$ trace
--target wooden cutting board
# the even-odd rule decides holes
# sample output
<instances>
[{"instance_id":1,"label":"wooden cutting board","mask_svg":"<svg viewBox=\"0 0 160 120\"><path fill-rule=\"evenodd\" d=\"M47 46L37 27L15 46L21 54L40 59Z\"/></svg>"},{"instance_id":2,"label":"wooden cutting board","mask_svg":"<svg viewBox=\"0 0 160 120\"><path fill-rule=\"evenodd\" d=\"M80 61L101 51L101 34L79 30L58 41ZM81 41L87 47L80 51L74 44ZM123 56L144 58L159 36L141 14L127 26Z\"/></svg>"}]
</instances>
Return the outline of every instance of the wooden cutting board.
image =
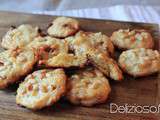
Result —
<instances>
[{"instance_id":1,"label":"wooden cutting board","mask_svg":"<svg viewBox=\"0 0 160 120\"><path fill-rule=\"evenodd\" d=\"M112 91L108 101L105 104L97 105L93 107L89 107L75 106L71 104L65 100L61 100L53 106L37 111L32 111L22 107L16 105L15 100L17 85L12 85L8 88L4 90L0 90L0 120L53 120L51 119L62 120L82 119L89 120L147 120L160 120L160 114L132 114L110 113L110 103L114 103L118 105L125 105L126 103L130 105L158 105L160 102L160 74L154 74L154 75L142 78L135 78L125 75L124 81L120 82L110 81ZM136 23L130 22L125 22L106 20L84 19L79 19L81 25L81 29L83 30L97 32L102 32L107 35L110 36L112 32L121 28L141 28L146 29L150 31L155 41L156 45L155 49L160 50L160 42L159 29L157 24ZM38 15L6 12L0 12L0 37L2 37L9 28L13 25L17 26L21 24L28 24L37 25L44 29L55 17L55 16ZM117 50L117 54L121 52Z\"/></svg>"}]
</instances>

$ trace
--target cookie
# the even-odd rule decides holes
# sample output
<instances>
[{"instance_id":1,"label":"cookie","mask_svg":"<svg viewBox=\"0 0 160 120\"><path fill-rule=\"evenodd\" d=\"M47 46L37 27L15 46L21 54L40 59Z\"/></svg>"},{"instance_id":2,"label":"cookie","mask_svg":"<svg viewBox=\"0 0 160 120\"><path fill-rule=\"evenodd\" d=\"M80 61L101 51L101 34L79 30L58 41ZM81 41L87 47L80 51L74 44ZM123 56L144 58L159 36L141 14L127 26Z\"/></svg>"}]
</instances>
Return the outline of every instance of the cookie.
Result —
<instances>
[{"instance_id":1,"label":"cookie","mask_svg":"<svg viewBox=\"0 0 160 120\"><path fill-rule=\"evenodd\" d=\"M33 41L34 38L39 35L38 31L38 27L32 27L32 26L28 24L23 24L25 25L20 25L20 26L16 28L12 28L6 33L2 39L2 41L1 46L6 49L10 49L21 48L25 46L32 41Z\"/></svg>"},{"instance_id":2,"label":"cookie","mask_svg":"<svg viewBox=\"0 0 160 120\"><path fill-rule=\"evenodd\" d=\"M96 104L104 103L106 101L111 90L110 86L108 81L100 71L96 69L91 68L87 68L87 69L80 70L75 73L76 74L71 75L68 79L67 85L67 89L66 98L72 103L77 105L79 104L85 106L92 106Z\"/></svg>"},{"instance_id":3,"label":"cookie","mask_svg":"<svg viewBox=\"0 0 160 120\"><path fill-rule=\"evenodd\" d=\"M61 39L61 40L56 38L52 38L52 37L47 36L45 37L39 37L35 38L35 40L27 46L30 48L30 47L38 50L39 52L40 57L39 61L39 65L45 65L45 67L78 67L83 67L87 60L86 56L82 57L83 56L79 56L75 54L74 53L74 52L69 51L69 47L68 42Z\"/></svg>"},{"instance_id":4,"label":"cookie","mask_svg":"<svg viewBox=\"0 0 160 120\"><path fill-rule=\"evenodd\" d=\"M18 90L17 88L16 103L18 104L34 110L40 109L45 107L48 106L52 105L59 100L64 93L66 89L66 76L63 70L64 69L57 69L53 70L49 69L42 69L44 70L40 70L33 72L34 73L28 75L25 79L19 86Z\"/></svg>"},{"instance_id":5,"label":"cookie","mask_svg":"<svg viewBox=\"0 0 160 120\"><path fill-rule=\"evenodd\" d=\"M98 49L102 52L109 56L114 56L114 47L111 41L108 36L105 35L100 32L96 33L88 32L81 32L83 31L79 32L79 34L84 34L89 38L86 40L89 40L93 46L97 49Z\"/></svg>"},{"instance_id":6,"label":"cookie","mask_svg":"<svg viewBox=\"0 0 160 120\"><path fill-rule=\"evenodd\" d=\"M129 74L136 77L149 75L157 72L160 72L160 55L158 51L156 50L141 48L135 48L137 49L133 49L122 52L122 53L119 58L119 63L122 69Z\"/></svg>"},{"instance_id":7,"label":"cookie","mask_svg":"<svg viewBox=\"0 0 160 120\"><path fill-rule=\"evenodd\" d=\"M37 54L35 51L28 49L22 49L18 48L14 50L8 50L0 53L0 89L5 88L10 84L15 82L19 80L20 80L21 77L27 74L33 69L33 65L37 62L38 59Z\"/></svg>"},{"instance_id":8,"label":"cookie","mask_svg":"<svg viewBox=\"0 0 160 120\"><path fill-rule=\"evenodd\" d=\"M75 50L75 54L76 52L79 56L83 56L86 55L90 62L100 70L107 76L115 80L122 80L123 78L122 72L116 62L111 58L103 51L100 49L96 49L99 47L94 46L94 44L90 41L92 40L88 40L89 38L85 34L77 33L74 37L70 37L66 39L69 42L70 48Z\"/></svg>"},{"instance_id":9,"label":"cookie","mask_svg":"<svg viewBox=\"0 0 160 120\"><path fill-rule=\"evenodd\" d=\"M59 17L55 19L52 23L50 27L48 28L47 33L52 36L60 38L64 38L66 37L74 34L78 31L79 27L79 22L75 19L67 17Z\"/></svg>"},{"instance_id":10,"label":"cookie","mask_svg":"<svg viewBox=\"0 0 160 120\"><path fill-rule=\"evenodd\" d=\"M32 42L27 45L28 48L32 48L37 50L44 49L50 46L54 47L54 45L56 49L53 51L56 53L67 52L68 50L68 46L67 42L66 42L63 40L61 40L57 38L55 38L48 36L43 37L39 36L40 37L36 37Z\"/></svg>"},{"instance_id":11,"label":"cookie","mask_svg":"<svg viewBox=\"0 0 160 120\"><path fill-rule=\"evenodd\" d=\"M107 76L113 79L113 80L120 81L123 79L123 74L117 63L114 59L107 57L105 54L101 53L100 52L95 50L95 51L92 52L92 51L88 53L88 57L92 64L96 67Z\"/></svg>"},{"instance_id":12,"label":"cookie","mask_svg":"<svg viewBox=\"0 0 160 120\"><path fill-rule=\"evenodd\" d=\"M111 35L111 39L114 45L121 49L126 49L141 48L153 48L154 46L154 42L152 37L150 33L145 30L141 29L136 29L132 30L126 29L120 29L120 30L113 32L112 37Z\"/></svg>"},{"instance_id":13,"label":"cookie","mask_svg":"<svg viewBox=\"0 0 160 120\"><path fill-rule=\"evenodd\" d=\"M108 36L105 35L100 32L99 33L87 32L81 31L77 33L76 36L82 36L84 40L85 37L86 42L86 44L88 40L89 44L95 48L98 49L105 54L109 56L114 56L114 47L111 40L110 40ZM71 42L70 39L72 38L67 38L65 39Z\"/></svg>"}]
</instances>

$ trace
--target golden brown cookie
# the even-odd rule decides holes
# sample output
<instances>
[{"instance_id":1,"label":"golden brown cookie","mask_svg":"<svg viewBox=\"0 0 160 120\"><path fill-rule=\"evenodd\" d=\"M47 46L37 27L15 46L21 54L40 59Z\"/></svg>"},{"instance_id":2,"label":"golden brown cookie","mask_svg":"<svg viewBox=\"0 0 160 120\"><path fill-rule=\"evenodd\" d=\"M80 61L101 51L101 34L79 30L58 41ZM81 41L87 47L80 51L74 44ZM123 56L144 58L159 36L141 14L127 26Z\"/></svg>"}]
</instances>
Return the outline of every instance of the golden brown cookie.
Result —
<instances>
[{"instance_id":1,"label":"golden brown cookie","mask_svg":"<svg viewBox=\"0 0 160 120\"><path fill-rule=\"evenodd\" d=\"M73 37L66 38L66 41L68 41L70 46L70 48L74 49L76 54L77 53L79 56L83 56L86 55L92 64L98 68L102 72L107 76L115 80L122 80L123 78L122 72L115 61L111 58L103 51L100 49L96 49L99 47L94 46L94 45L85 34L78 33Z\"/></svg>"},{"instance_id":2,"label":"golden brown cookie","mask_svg":"<svg viewBox=\"0 0 160 120\"><path fill-rule=\"evenodd\" d=\"M92 44L90 45L94 47L94 48L99 50L105 54L109 56L114 56L114 47L110 39L108 39L110 38L100 32L99 33L87 32L81 31L77 33L76 36L83 37L84 41L80 41L82 42L86 42L88 44ZM73 38L74 37L70 37L65 39L70 42L74 40L72 40Z\"/></svg>"},{"instance_id":3,"label":"golden brown cookie","mask_svg":"<svg viewBox=\"0 0 160 120\"><path fill-rule=\"evenodd\" d=\"M88 53L88 57L95 67L96 67L107 76L113 79L114 80L115 80L119 81L123 79L123 74L117 63L114 59L107 57L105 54L101 53L100 52L95 50L96 51L90 52Z\"/></svg>"},{"instance_id":4,"label":"golden brown cookie","mask_svg":"<svg viewBox=\"0 0 160 120\"><path fill-rule=\"evenodd\" d=\"M64 93L66 89L66 76L63 70L64 69L57 69L53 70L49 69L42 69L44 70L40 70L33 72L34 73L28 75L25 79L24 82L21 83L17 91L16 99L16 103L20 105L24 106L30 109L34 109L34 110L43 108L44 107L52 105L59 100Z\"/></svg>"},{"instance_id":5,"label":"golden brown cookie","mask_svg":"<svg viewBox=\"0 0 160 120\"><path fill-rule=\"evenodd\" d=\"M80 104L84 106L92 106L96 104L103 103L106 101L111 90L110 86L108 81L99 70L91 68L87 68L87 69L80 70L78 71L74 74L69 77L67 84L67 91L66 96L69 101L74 104Z\"/></svg>"},{"instance_id":6,"label":"golden brown cookie","mask_svg":"<svg viewBox=\"0 0 160 120\"><path fill-rule=\"evenodd\" d=\"M105 35L100 32L96 33L88 32L81 32L83 31L79 32L79 34L85 34L88 38L88 39L95 48L100 50L102 52L108 55L108 56L111 55L109 56L114 56L114 47L111 41L108 36Z\"/></svg>"},{"instance_id":7,"label":"golden brown cookie","mask_svg":"<svg viewBox=\"0 0 160 120\"><path fill-rule=\"evenodd\" d=\"M59 17L57 18L53 21L51 26L49 27L47 31L49 35L60 38L64 38L66 37L74 34L78 31L79 27L79 22L75 19L67 17Z\"/></svg>"},{"instance_id":8,"label":"golden brown cookie","mask_svg":"<svg viewBox=\"0 0 160 120\"><path fill-rule=\"evenodd\" d=\"M19 49L12 50L8 50L0 53L0 88L6 88L8 85L17 81L23 76L25 75L33 69L33 65L37 62L38 59L37 54L36 52L30 49L23 49L17 48Z\"/></svg>"},{"instance_id":9,"label":"golden brown cookie","mask_svg":"<svg viewBox=\"0 0 160 120\"><path fill-rule=\"evenodd\" d=\"M34 38L39 35L38 31L38 27L32 27L31 25L25 24L23 25L18 26L20 27L10 29L4 36L2 39L2 44L1 42L2 47L7 48L5 49L10 49L21 48L25 46L32 41L33 41Z\"/></svg>"},{"instance_id":10,"label":"golden brown cookie","mask_svg":"<svg viewBox=\"0 0 160 120\"><path fill-rule=\"evenodd\" d=\"M137 49L133 49L122 52L122 53L119 58L119 63L122 69L129 74L136 77L140 76L144 76L152 74L158 72L160 72L160 55L158 51L156 50L147 49L143 48L135 48Z\"/></svg>"},{"instance_id":11,"label":"golden brown cookie","mask_svg":"<svg viewBox=\"0 0 160 120\"><path fill-rule=\"evenodd\" d=\"M141 29L130 30L128 29L120 29L120 30L113 32L112 37L111 35L111 39L114 45L121 49L126 49L141 48L153 48L154 46L154 42L152 37L150 33L145 30Z\"/></svg>"},{"instance_id":12,"label":"golden brown cookie","mask_svg":"<svg viewBox=\"0 0 160 120\"><path fill-rule=\"evenodd\" d=\"M87 60L86 56L82 57L77 55L73 53L75 52L70 53L69 48L68 42L61 39L53 38L48 36L45 37L40 37L34 38L36 39L27 46L27 47L37 49L39 52L40 57L39 64L40 65L45 65L47 67L76 67L81 66L79 67L83 67Z\"/></svg>"}]
</instances>

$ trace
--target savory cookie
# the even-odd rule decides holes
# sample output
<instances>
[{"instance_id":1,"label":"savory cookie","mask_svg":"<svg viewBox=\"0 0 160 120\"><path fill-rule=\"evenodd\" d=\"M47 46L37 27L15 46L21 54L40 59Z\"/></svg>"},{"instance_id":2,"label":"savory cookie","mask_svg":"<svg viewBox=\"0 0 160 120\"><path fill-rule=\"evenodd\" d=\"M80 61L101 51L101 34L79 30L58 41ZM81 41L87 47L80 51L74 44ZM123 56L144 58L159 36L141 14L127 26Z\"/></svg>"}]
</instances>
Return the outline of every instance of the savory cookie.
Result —
<instances>
[{"instance_id":1,"label":"savory cookie","mask_svg":"<svg viewBox=\"0 0 160 120\"><path fill-rule=\"evenodd\" d=\"M48 36L43 37L39 36L40 37L36 37L32 42L27 45L28 48L32 48L38 50L44 49L46 48L47 50L47 47L52 46L52 48L55 48L55 50L52 50L56 53L67 52L68 50L68 46L67 42L66 42L63 40L61 40L57 38L55 38Z\"/></svg>"},{"instance_id":2,"label":"savory cookie","mask_svg":"<svg viewBox=\"0 0 160 120\"><path fill-rule=\"evenodd\" d=\"M102 52L108 55L109 56L114 56L114 47L110 39L108 39L110 38L100 32L99 33L85 32L79 32L79 34L85 34L88 38L88 39L95 48L100 50Z\"/></svg>"},{"instance_id":3,"label":"savory cookie","mask_svg":"<svg viewBox=\"0 0 160 120\"><path fill-rule=\"evenodd\" d=\"M114 59L108 57L104 54L99 52L100 51L93 50L95 51L92 51L88 53L88 57L91 62L96 67L107 76L113 79L113 80L117 80L119 81L123 79L123 75L122 72L117 63Z\"/></svg>"},{"instance_id":4,"label":"savory cookie","mask_svg":"<svg viewBox=\"0 0 160 120\"><path fill-rule=\"evenodd\" d=\"M33 40L37 35L38 37L38 27L32 27L31 25L25 24L23 25L21 25L17 28L11 28L5 35L2 39L2 44L1 42L2 47L6 48L7 49L14 49L18 47L20 48L23 47Z\"/></svg>"},{"instance_id":5,"label":"savory cookie","mask_svg":"<svg viewBox=\"0 0 160 120\"><path fill-rule=\"evenodd\" d=\"M18 91L17 89L16 102L18 104L24 106L30 109L34 109L34 110L43 108L44 107L49 106L57 102L64 93L66 89L66 76L63 70L64 69L57 69L53 70L49 69L42 69L44 70L39 70L34 72L26 77L24 81L19 86Z\"/></svg>"},{"instance_id":6,"label":"savory cookie","mask_svg":"<svg viewBox=\"0 0 160 120\"><path fill-rule=\"evenodd\" d=\"M111 90L108 80L105 77L99 70L91 68L87 68L87 69L80 70L78 71L74 74L69 77L67 83L67 89L66 96L69 101L74 104L80 104L84 106L91 106L96 104L103 103L106 101Z\"/></svg>"},{"instance_id":7,"label":"savory cookie","mask_svg":"<svg viewBox=\"0 0 160 120\"><path fill-rule=\"evenodd\" d=\"M47 31L49 35L60 38L63 38L74 34L78 31L79 27L79 22L75 19L67 17L59 17L57 18L53 21L51 26L49 27Z\"/></svg>"},{"instance_id":8,"label":"savory cookie","mask_svg":"<svg viewBox=\"0 0 160 120\"><path fill-rule=\"evenodd\" d=\"M70 48L75 50L75 53L80 56L84 56L86 53L86 55L90 61L92 63L107 76L110 77L115 80L122 80L123 78L122 72L115 61L111 58L110 58L105 54L106 53L101 50L103 49L97 49L98 47L93 45L93 44L85 34L78 33L73 37L69 37L65 39L65 40L69 42Z\"/></svg>"},{"instance_id":9,"label":"savory cookie","mask_svg":"<svg viewBox=\"0 0 160 120\"><path fill-rule=\"evenodd\" d=\"M149 75L153 73L158 72L160 71L160 55L158 51L156 50L147 49L143 48L135 48L137 49L133 49L122 52L122 53L119 58L119 63L122 69L127 72L127 73L136 77L140 76L144 76Z\"/></svg>"},{"instance_id":10,"label":"savory cookie","mask_svg":"<svg viewBox=\"0 0 160 120\"><path fill-rule=\"evenodd\" d=\"M78 66L83 67L87 60L86 56L82 57L82 56L75 55L73 51L72 54L69 50L69 46L67 41L61 40L56 38L52 38L52 37L47 36L45 37L40 37L34 38L36 39L27 46L36 49L38 49L40 57L39 64L40 65L45 65L47 67L74 67Z\"/></svg>"},{"instance_id":11,"label":"savory cookie","mask_svg":"<svg viewBox=\"0 0 160 120\"><path fill-rule=\"evenodd\" d=\"M33 66L37 61L38 60L37 53L36 54L33 50L27 49L22 49L18 48L14 50L8 50L0 53L0 87L1 89L6 87L11 83L13 83L17 81L23 76L25 75L32 70Z\"/></svg>"},{"instance_id":12,"label":"savory cookie","mask_svg":"<svg viewBox=\"0 0 160 120\"><path fill-rule=\"evenodd\" d=\"M114 45L121 49L126 49L141 48L153 48L154 46L154 42L150 33L142 29L128 30L130 29L120 29L120 30L113 32L112 37L111 35L111 39Z\"/></svg>"},{"instance_id":13,"label":"savory cookie","mask_svg":"<svg viewBox=\"0 0 160 120\"><path fill-rule=\"evenodd\" d=\"M77 33L76 36L79 37L77 36L81 37L81 36L87 40L86 43L89 42L89 44L91 44L94 48L98 49L105 54L109 56L114 56L114 47L110 39L108 39L110 38L100 32L99 33L87 32L81 31ZM65 39L70 42L72 41L70 40L74 38L70 37Z\"/></svg>"}]
</instances>

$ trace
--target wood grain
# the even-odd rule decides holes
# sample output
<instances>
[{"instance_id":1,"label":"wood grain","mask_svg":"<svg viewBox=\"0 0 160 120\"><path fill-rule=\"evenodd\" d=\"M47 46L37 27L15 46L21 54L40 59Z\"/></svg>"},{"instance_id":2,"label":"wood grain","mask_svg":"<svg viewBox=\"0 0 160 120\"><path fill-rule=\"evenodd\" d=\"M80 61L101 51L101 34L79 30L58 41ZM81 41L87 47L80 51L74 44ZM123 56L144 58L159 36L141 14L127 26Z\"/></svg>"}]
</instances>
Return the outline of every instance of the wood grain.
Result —
<instances>
[{"instance_id":1,"label":"wood grain","mask_svg":"<svg viewBox=\"0 0 160 120\"><path fill-rule=\"evenodd\" d=\"M83 120L81 119L88 120L160 120L160 114L121 114L119 113L111 114L109 110L110 108L110 103L115 103L119 105L129 104L130 105L158 105L160 102L160 74L154 74L154 75L142 78L135 78L125 75L125 80L121 82L110 81L111 87L112 87L112 91L108 101L104 104L94 106L89 108L85 107L78 106L74 106L69 103L63 98L57 103L51 107L45 108L39 111L31 111L25 108L16 105L15 100L16 90L18 85L13 85L6 89L0 91L0 120L54 120L52 119L61 120L71 120L78 119ZM155 49L160 50L159 34L159 30L158 25L154 24L138 23L106 20L84 19L79 19L81 25L81 29L88 31L96 32L100 31L109 36L110 36L112 32L120 28L141 28L146 29L151 32L156 44ZM4 12L0 12L0 37L2 37L12 24L18 26L18 25L27 23L28 24L37 25L44 29L46 28L48 24L52 21L55 16L51 16L39 15L16 13ZM119 53L118 49L116 53Z\"/></svg>"}]
</instances>

